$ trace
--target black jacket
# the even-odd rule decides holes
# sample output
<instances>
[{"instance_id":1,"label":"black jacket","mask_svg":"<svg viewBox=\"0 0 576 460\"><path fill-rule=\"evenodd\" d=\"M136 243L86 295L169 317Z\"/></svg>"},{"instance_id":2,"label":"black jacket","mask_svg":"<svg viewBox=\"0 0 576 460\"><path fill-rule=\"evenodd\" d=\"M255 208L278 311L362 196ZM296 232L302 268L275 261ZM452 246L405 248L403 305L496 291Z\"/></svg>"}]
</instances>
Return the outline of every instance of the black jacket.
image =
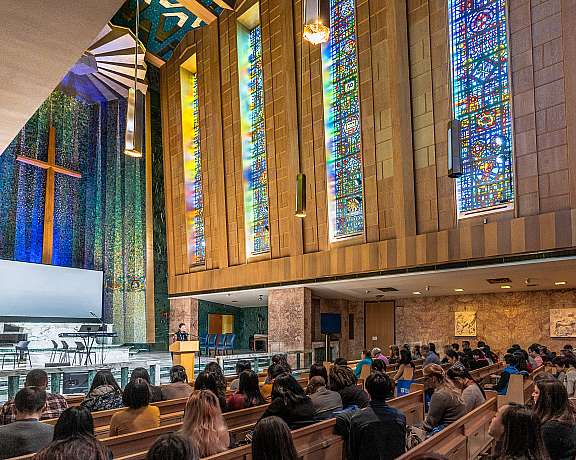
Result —
<instances>
[{"instance_id":1,"label":"black jacket","mask_svg":"<svg viewBox=\"0 0 576 460\"><path fill-rule=\"evenodd\" d=\"M575 458L576 454L576 426L571 424L553 420L550 420L542 424L541 429L543 440L551 460L571 460Z\"/></svg>"},{"instance_id":2,"label":"black jacket","mask_svg":"<svg viewBox=\"0 0 576 460\"><path fill-rule=\"evenodd\" d=\"M357 412L339 415L337 417L337 432L343 436L347 441L348 460L392 460L405 453L406 418L401 412L382 401L370 401L368 408Z\"/></svg>"},{"instance_id":3,"label":"black jacket","mask_svg":"<svg viewBox=\"0 0 576 460\"><path fill-rule=\"evenodd\" d=\"M367 393L362 389L356 385L346 387L339 391L342 401L342 406L345 408L355 404L359 408L363 408L367 407L370 399Z\"/></svg>"},{"instance_id":4,"label":"black jacket","mask_svg":"<svg viewBox=\"0 0 576 460\"><path fill-rule=\"evenodd\" d=\"M270 416L277 416L283 419L288 425L292 429L300 428L309 424L315 423L315 410L312 401L307 395L304 400L302 399L296 403L292 402L285 403L283 398L274 398L271 403L261 417L260 420Z\"/></svg>"}]
</instances>

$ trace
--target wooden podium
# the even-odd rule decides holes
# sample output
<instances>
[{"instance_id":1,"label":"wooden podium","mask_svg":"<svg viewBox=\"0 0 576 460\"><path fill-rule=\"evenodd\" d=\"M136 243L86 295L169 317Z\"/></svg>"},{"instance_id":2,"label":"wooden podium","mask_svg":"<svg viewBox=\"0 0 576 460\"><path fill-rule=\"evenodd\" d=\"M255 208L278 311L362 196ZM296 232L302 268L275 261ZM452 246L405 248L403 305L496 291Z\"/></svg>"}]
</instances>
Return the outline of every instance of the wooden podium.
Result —
<instances>
[{"instance_id":1,"label":"wooden podium","mask_svg":"<svg viewBox=\"0 0 576 460\"><path fill-rule=\"evenodd\" d=\"M194 366L195 352L199 352L199 341L176 341L169 346L169 350L172 354L173 365L180 365L185 368L189 382L194 382Z\"/></svg>"}]
</instances>

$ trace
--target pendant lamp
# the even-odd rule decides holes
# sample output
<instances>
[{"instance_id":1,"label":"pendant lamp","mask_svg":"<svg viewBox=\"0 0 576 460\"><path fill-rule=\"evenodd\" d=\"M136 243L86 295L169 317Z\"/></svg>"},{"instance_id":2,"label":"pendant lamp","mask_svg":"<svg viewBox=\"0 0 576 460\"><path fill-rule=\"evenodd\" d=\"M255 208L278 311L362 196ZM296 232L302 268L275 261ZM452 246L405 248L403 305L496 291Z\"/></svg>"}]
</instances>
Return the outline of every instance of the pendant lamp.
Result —
<instances>
[{"instance_id":1,"label":"pendant lamp","mask_svg":"<svg viewBox=\"0 0 576 460\"><path fill-rule=\"evenodd\" d=\"M133 88L129 88L127 100L127 113L125 143L125 155L132 157L139 158L143 156L143 128L144 98L138 95L137 85L138 81L139 24L139 16L140 10L139 6L140 0L136 0L135 36L136 38L135 42L134 83Z\"/></svg>"},{"instance_id":2,"label":"pendant lamp","mask_svg":"<svg viewBox=\"0 0 576 460\"><path fill-rule=\"evenodd\" d=\"M303 0L303 17L304 21L303 26L303 38L311 43L315 45L327 42L329 38L330 32L329 27L323 24L320 9L320 0Z\"/></svg>"}]
</instances>

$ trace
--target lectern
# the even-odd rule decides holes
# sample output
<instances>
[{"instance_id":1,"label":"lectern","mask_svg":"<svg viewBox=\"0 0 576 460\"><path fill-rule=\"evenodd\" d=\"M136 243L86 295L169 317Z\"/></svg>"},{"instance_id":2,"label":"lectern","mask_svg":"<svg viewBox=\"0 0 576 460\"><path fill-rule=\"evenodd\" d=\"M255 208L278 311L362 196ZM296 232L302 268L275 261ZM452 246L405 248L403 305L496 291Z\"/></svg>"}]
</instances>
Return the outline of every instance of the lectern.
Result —
<instances>
[{"instance_id":1,"label":"lectern","mask_svg":"<svg viewBox=\"0 0 576 460\"><path fill-rule=\"evenodd\" d=\"M199 352L199 341L176 341L169 346L169 350L172 354L173 365L180 365L185 368L189 382L193 382L194 378L194 364L195 352Z\"/></svg>"}]
</instances>

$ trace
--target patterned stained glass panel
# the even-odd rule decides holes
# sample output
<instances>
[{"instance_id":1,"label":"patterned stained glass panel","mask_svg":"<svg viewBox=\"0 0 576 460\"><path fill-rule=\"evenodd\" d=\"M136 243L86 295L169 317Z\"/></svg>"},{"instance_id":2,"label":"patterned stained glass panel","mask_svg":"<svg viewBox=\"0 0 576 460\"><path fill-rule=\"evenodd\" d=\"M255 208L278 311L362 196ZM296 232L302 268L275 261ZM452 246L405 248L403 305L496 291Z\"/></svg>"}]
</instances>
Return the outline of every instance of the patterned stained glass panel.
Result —
<instances>
[{"instance_id":1,"label":"patterned stained glass panel","mask_svg":"<svg viewBox=\"0 0 576 460\"><path fill-rule=\"evenodd\" d=\"M197 74L182 67L180 68L181 84L182 130L184 161L184 175L185 209L188 255L189 266L203 265L205 261L205 242L202 185L202 171L200 141L199 114L198 85Z\"/></svg>"},{"instance_id":2,"label":"patterned stained glass panel","mask_svg":"<svg viewBox=\"0 0 576 460\"><path fill-rule=\"evenodd\" d=\"M509 70L509 48L507 32L506 0L449 0L453 114L461 123L461 155L463 175L457 180L456 188L459 218L485 211L513 207L514 189L512 159L513 143L511 113L511 96Z\"/></svg>"},{"instance_id":3,"label":"patterned stained glass panel","mask_svg":"<svg viewBox=\"0 0 576 460\"><path fill-rule=\"evenodd\" d=\"M262 59L261 29L259 25L250 30L246 29L243 25L238 24L238 57L242 145L244 202L246 237L246 250L248 256L270 252L269 209L265 125Z\"/></svg>"},{"instance_id":4,"label":"patterned stained glass panel","mask_svg":"<svg viewBox=\"0 0 576 460\"><path fill-rule=\"evenodd\" d=\"M327 164L328 198L330 235L331 241L360 234L364 231L363 188L362 167L360 109L355 7L355 0L330 0L330 41L323 46L322 55L325 133Z\"/></svg>"}]
</instances>

